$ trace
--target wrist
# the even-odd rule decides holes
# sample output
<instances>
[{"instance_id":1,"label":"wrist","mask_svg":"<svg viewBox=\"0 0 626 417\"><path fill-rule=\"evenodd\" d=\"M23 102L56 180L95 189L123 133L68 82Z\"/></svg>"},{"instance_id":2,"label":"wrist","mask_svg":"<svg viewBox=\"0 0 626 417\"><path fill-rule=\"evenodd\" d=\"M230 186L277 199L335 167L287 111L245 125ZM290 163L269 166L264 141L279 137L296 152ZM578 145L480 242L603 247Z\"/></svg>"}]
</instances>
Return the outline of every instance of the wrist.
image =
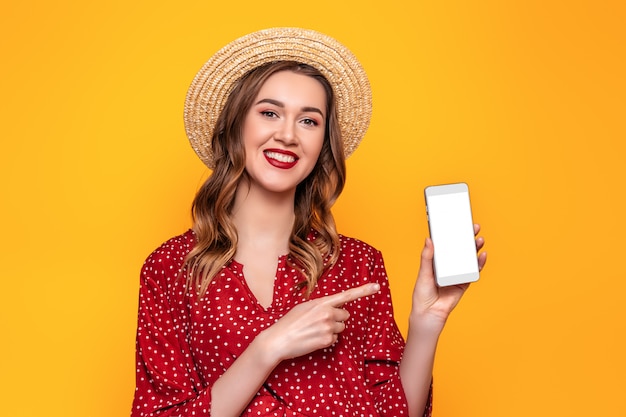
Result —
<instances>
[{"instance_id":1,"label":"wrist","mask_svg":"<svg viewBox=\"0 0 626 417\"><path fill-rule=\"evenodd\" d=\"M267 328L258 334L251 343L250 346L254 350L256 359L262 364L268 367L273 368L277 366L282 360L279 347L275 346L275 340L271 335Z\"/></svg>"},{"instance_id":2,"label":"wrist","mask_svg":"<svg viewBox=\"0 0 626 417\"><path fill-rule=\"evenodd\" d=\"M441 333L442 332L447 319L431 313L419 312L412 310L409 317L409 328L420 335L420 337L425 337L429 336L438 338Z\"/></svg>"}]
</instances>

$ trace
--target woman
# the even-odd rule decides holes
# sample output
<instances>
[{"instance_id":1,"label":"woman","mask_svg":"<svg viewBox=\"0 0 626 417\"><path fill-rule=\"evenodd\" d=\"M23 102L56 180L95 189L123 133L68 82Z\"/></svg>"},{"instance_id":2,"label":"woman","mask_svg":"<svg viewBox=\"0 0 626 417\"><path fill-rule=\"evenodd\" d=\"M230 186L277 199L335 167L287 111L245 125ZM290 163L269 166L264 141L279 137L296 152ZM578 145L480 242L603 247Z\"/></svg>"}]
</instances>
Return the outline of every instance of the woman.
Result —
<instances>
[{"instance_id":1,"label":"woman","mask_svg":"<svg viewBox=\"0 0 626 417\"><path fill-rule=\"evenodd\" d=\"M356 148L370 122L371 96L366 76L353 55L333 39L312 31L290 28L281 28L256 32L232 42L215 55L197 75L186 98L185 117L187 133L194 149L213 172L198 193L193 204L193 229L166 242L147 259L142 271L137 339L137 383L132 416L315 416L430 416L430 384L436 344L446 320L468 286L436 288L432 267L433 246L427 239L414 295L406 346L394 320L389 289L381 254L369 245L337 234L330 208L343 189L345 178L345 158ZM483 267L486 255L480 254L479 263ZM479 237L476 248L481 249L484 241Z\"/></svg>"}]
</instances>

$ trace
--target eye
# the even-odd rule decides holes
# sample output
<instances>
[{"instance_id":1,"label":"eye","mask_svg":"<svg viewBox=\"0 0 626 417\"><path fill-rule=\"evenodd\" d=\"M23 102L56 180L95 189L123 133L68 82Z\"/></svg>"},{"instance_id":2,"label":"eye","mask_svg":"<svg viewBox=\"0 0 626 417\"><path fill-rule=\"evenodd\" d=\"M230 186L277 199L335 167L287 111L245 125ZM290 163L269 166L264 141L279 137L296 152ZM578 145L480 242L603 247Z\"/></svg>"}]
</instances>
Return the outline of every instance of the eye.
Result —
<instances>
[{"instance_id":1,"label":"eye","mask_svg":"<svg viewBox=\"0 0 626 417\"><path fill-rule=\"evenodd\" d=\"M273 111L269 110L264 110L266 111L261 111L260 114L265 117L270 118L275 118L279 116Z\"/></svg>"},{"instance_id":2,"label":"eye","mask_svg":"<svg viewBox=\"0 0 626 417\"><path fill-rule=\"evenodd\" d=\"M302 124L303 123L308 126L318 126L318 121L310 118L306 118L302 120Z\"/></svg>"}]
</instances>

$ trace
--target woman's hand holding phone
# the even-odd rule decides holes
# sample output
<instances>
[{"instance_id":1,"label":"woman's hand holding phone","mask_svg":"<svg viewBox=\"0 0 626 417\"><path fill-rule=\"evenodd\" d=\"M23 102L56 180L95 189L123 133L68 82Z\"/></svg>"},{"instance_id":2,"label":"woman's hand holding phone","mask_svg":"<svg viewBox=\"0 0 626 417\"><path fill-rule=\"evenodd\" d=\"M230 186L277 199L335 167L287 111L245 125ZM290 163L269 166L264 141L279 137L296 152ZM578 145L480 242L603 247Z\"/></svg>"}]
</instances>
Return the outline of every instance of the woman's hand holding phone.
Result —
<instances>
[{"instance_id":1,"label":"woman's hand holding phone","mask_svg":"<svg viewBox=\"0 0 626 417\"><path fill-rule=\"evenodd\" d=\"M427 238L421 254L421 262L417 280L414 288L410 321L419 323L420 327L426 325L428 329L441 331L449 315L456 306L471 283L465 283L442 287L438 286L436 281L433 262L434 254L434 247L431 239ZM485 242L484 238L477 236L480 231L480 225L475 224L474 228L478 267L481 271L487 261L487 252L478 253L484 246Z\"/></svg>"}]
</instances>

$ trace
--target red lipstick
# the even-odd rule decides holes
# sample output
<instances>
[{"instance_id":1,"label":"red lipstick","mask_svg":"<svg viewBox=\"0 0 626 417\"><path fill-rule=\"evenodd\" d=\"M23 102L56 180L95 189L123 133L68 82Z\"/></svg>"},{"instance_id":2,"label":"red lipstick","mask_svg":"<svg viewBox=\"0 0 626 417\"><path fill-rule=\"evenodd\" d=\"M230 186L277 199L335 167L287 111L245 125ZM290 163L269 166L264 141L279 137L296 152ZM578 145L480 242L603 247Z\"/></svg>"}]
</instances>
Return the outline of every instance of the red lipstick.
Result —
<instances>
[{"instance_id":1,"label":"red lipstick","mask_svg":"<svg viewBox=\"0 0 626 417\"><path fill-rule=\"evenodd\" d=\"M275 167L282 169L289 169L295 166L298 160L298 156L294 153L286 150L280 149L267 149L263 151L265 157L269 164Z\"/></svg>"}]
</instances>

